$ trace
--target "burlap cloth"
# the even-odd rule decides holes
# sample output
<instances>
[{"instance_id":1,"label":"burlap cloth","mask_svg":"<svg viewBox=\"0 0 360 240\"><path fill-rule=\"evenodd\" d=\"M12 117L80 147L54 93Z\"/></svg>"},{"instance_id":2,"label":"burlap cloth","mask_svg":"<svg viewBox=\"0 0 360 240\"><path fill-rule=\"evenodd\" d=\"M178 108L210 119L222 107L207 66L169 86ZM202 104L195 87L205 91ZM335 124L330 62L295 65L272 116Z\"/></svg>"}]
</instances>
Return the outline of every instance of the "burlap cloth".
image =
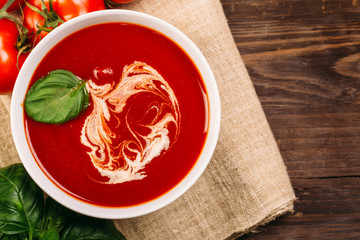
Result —
<instances>
[{"instance_id":1,"label":"burlap cloth","mask_svg":"<svg viewBox=\"0 0 360 240\"><path fill-rule=\"evenodd\" d=\"M221 4L218 0L138 0L131 4L122 7L147 13L160 18L176 26L195 42L207 59L213 70L219 87L222 107L222 123L218 144L213 157L207 169L194 186L180 198L164 208L153 213L136 218L116 221L117 226L129 240L146 239L184 240L211 239L233 239L255 229L258 226L266 223L283 214L293 210L293 203L295 196L281 156L255 91L229 29ZM19 161L11 136L9 118L10 96L0 96L0 139L1 143L0 160L0 167Z\"/></svg>"}]
</instances>

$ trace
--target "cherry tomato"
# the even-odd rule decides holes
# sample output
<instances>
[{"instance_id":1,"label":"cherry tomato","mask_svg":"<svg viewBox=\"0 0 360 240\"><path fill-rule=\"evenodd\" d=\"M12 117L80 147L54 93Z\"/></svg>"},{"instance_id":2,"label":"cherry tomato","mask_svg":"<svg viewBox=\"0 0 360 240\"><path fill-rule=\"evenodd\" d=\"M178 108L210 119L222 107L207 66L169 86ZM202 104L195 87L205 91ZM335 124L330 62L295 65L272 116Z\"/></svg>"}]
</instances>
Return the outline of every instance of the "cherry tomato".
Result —
<instances>
[{"instance_id":1,"label":"cherry tomato","mask_svg":"<svg viewBox=\"0 0 360 240\"><path fill-rule=\"evenodd\" d=\"M107 7L112 8L114 8L121 4L124 4L129 3L135 0L104 0L105 3Z\"/></svg>"},{"instance_id":2,"label":"cherry tomato","mask_svg":"<svg viewBox=\"0 0 360 240\"><path fill-rule=\"evenodd\" d=\"M24 0L17 0L6 10L9 12L10 12L14 11L19 10L21 4L22 7L24 4ZM0 8L1 8L6 4L7 0L0 0Z\"/></svg>"},{"instance_id":3,"label":"cherry tomato","mask_svg":"<svg viewBox=\"0 0 360 240\"><path fill-rule=\"evenodd\" d=\"M53 8L55 12L62 20L67 21L78 16L86 13L105 9L105 5L103 0L53 0ZM35 33L38 29L37 24L43 25L44 18L39 14L32 10L26 5L25 6L23 11L24 13L24 26L28 28L30 32ZM41 0L28 0L27 2L32 5L41 10ZM41 38L48 34L43 30L40 34ZM44 0L44 2L49 10L49 0Z\"/></svg>"},{"instance_id":4,"label":"cherry tomato","mask_svg":"<svg viewBox=\"0 0 360 240\"><path fill-rule=\"evenodd\" d=\"M13 88L19 71L16 65L17 63L17 59L18 51L16 47L17 38L19 33L15 23L7 19L1 19L0 22L0 94L10 94ZM28 54L20 54L18 61L18 65L19 69L20 69L24 62Z\"/></svg>"}]
</instances>

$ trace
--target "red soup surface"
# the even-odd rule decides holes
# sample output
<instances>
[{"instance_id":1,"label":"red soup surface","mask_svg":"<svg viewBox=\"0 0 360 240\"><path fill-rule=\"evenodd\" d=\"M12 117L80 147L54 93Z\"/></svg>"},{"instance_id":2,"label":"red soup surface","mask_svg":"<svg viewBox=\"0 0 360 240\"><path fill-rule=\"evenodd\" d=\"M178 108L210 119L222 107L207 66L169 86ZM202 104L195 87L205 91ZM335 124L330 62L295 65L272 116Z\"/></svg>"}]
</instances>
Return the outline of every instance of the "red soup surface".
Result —
<instances>
[{"instance_id":1,"label":"red soup surface","mask_svg":"<svg viewBox=\"0 0 360 240\"><path fill-rule=\"evenodd\" d=\"M106 23L85 28L69 36L56 45L44 58L36 69L30 85L53 70L62 69L70 71L82 79L88 79L87 86L90 98L89 107L80 115L71 121L61 124L47 124L36 122L25 115L25 123L28 141L37 162L46 175L60 188L72 196L92 204L110 207L122 207L141 204L159 197L175 187L189 172L196 162L202 150L208 132L208 99L202 79L196 67L184 51L170 39L155 31L142 26L125 23Z\"/></svg>"}]
</instances>

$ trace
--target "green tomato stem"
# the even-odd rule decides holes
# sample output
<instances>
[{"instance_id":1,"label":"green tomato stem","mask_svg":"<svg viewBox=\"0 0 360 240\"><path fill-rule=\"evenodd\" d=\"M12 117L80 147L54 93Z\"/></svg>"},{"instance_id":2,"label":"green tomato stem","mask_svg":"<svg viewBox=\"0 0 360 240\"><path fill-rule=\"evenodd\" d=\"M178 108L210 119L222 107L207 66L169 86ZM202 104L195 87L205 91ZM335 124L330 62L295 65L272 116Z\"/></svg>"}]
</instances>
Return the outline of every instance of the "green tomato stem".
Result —
<instances>
[{"instance_id":1,"label":"green tomato stem","mask_svg":"<svg viewBox=\"0 0 360 240\"><path fill-rule=\"evenodd\" d=\"M0 9L0 12L5 11L6 13L6 10L16 1L14 0L8 0L4 6Z\"/></svg>"},{"instance_id":2,"label":"green tomato stem","mask_svg":"<svg viewBox=\"0 0 360 240\"><path fill-rule=\"evenodd\" d=\"M19 18L12 14L7 12L7 9L13 4L15 0L9 0L0 10L0 19L7 19L15 23L19 33L16 45L15 47L19 50L22 49L20 53L25 53L30 51L32 48L31 44L28 43L28 37L27 39L28 33L28 29L25 27L23 25Z\"/></svg>"},{"instance_id":3,"label":"green tomato stem","mask_svg":"<svg viewBox=\"0 0 360 240\"><path fill-rule=\"evenodd\" d=\"M64 20L60 18L60 17L54 10L53 5L53 1L49 0L49 10L46 6L44 0L41 0L41 7L40 9L35 6L32 5L25 1L25 4L32 10L37 13L44 18L43 24L37 23L38 32L37 30L36 34L38 35L42 32L44 31L46 32L50 32L57 27L62 23L64 23Z\"/></svg>"}]
</instances>

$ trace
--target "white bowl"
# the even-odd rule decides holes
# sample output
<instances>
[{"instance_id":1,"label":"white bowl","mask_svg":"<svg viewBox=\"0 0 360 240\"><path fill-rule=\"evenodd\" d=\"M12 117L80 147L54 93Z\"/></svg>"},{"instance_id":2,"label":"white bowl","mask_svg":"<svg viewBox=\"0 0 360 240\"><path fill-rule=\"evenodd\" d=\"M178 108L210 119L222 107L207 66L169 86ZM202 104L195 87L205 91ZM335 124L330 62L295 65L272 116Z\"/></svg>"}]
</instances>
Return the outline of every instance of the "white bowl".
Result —
<instances>
[{"instance_id":1,"label":"white bowl","mask_svg":"<svg viewBox=\"0 0 360 240\"><path fill-rule=\"evenodd\" d=\"M11 105L11 125L13 137L17 151L24 166L30 175L40 188L59 203L75 211L89 216L101 218L112 219L130 218L146 214L159 209L170 203L179 197L193 185L200 176L207 166L213 154L218 138L220 126L220 100L217 85L211 69L208 63L200 51L191 40L175 27L155 17L142 13L126 10L104 10L83 15L69 21L57 28L49 34L36 46L28 57L20 71L13 91ZM207 90L209 101L209 129L205 144L199 158L194 166L184 179L170 191L158 198L149 202L139 205L127 207L112 208L98 206L87 203L69 195L55 185L44 173L39 167L30 150L25 133L24 122L24 115L23 102L32 76L37 66L50 49L67 36L74 32L89 26L109 22L121 22L132 23L142 25L160 32L181 46L194 62L198 69L202 77Z\"/></svg>"}]
</instances>

